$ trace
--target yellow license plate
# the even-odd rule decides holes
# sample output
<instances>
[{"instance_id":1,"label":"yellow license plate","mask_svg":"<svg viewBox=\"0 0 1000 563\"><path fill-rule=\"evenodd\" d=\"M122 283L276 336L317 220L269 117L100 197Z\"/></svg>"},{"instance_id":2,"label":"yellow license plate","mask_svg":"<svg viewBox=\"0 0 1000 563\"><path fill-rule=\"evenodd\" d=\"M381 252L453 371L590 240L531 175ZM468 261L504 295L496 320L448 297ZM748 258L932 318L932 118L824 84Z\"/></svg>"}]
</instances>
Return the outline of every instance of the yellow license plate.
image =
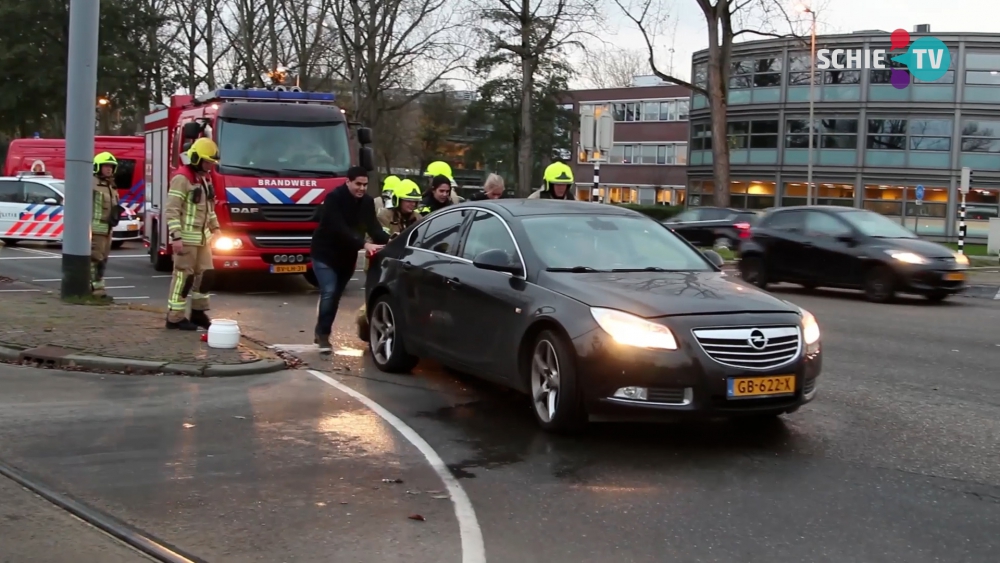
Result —
<instances>
[{"instance_id":1,"label":"yellow license plate","mask_svg":"<svg viewBox=\"0 0 1000 563\"><path fill-rule=\"evenodd\" d=\"M944 279L948 281L965 281L965 274L961 272L952 272L945 274Z\"/></svg>"},{"instance_id":2,"label":"yellow license plate","mask_svg":"<svg viewBox=\"0 0 1000 563\"><path fill-rule=\"evenodd\" d=\"M307 273L307 266L303 264L301 265L271 265L270 269L271 273L277 273L281 274L286 273Z\"/></svg>"},{"instance_id":3,"label":"yellow license plate","mask_svg":"<svg viewBox=\"0 0 1000 563\"><path fill-rule=\"evenodd\" d=\"M780 375L776 376L729 378L727 392L727 397L731 399L768 397L792 395L795 393L795 375Z\"/></svg>"}]
</instances>

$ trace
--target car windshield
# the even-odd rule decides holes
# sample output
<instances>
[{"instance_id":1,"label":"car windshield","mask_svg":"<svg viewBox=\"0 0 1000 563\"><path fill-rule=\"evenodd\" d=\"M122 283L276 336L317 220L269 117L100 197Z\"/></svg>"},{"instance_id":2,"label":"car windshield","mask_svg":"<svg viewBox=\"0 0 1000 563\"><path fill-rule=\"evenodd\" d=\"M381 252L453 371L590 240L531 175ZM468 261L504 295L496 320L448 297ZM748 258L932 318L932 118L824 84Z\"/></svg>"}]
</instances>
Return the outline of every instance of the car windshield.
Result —
<instances>
[{"instance_id":1,"label":"car windshield","mask_svg":"<svg viewBox=\"0 0 1000 563\"><path fill-rule=\"evenodd\" d=\"M918 238L916 234L897 223L877 213L865 211L842 212L841 217L857 229L863 234L870 237L881 238L908 238L913 239Z\"/></svg>"},{"instance_id":2,"label":"car windshield","mask_svg":"<svg viewBox=\"0 0 1000 563\"><path fill-rule=\"evenodd\" d=\"M321 122L317 123L260 121L240 119L222 119L218 128L218 141L221 160L219 165L224 173L226 167L234 168L231 172L257 170L263 175L301 176L306 175L343 176L352 163L346 126L345 122Z\"/></svg>"},{"instance_id":3,"label":"car windshield","mask_svg":"<svg viewBox=\"0 0 1000 563\"><path fill-rule=\"evenodd\" d=\"M553 215L524 218L522 224L529 242L547 269L589 271L709 271L713 268L704 257L664 226L648 218L610 215L599 216L587 215Z\"/></svg>"}]
</instances>

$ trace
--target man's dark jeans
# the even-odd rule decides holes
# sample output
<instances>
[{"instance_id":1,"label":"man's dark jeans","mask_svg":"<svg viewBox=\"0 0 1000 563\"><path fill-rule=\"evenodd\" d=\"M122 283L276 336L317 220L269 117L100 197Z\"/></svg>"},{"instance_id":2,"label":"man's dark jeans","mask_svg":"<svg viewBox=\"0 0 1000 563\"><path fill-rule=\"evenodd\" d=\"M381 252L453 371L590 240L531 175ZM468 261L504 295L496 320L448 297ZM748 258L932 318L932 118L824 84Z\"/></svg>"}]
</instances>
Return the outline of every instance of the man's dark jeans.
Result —
<instances>
[{"instance_id":1,"label":"man's dark jeans","mask_svg":"<svg viewBox=\"0 0 1000 563\"><path fill-rule=\"evenodd\" d=\"M353 268L340 270L336 270L325 264L314 260L313 269L319 285L320 295L317 307L317 323L315 329L315 336L330 336L338 309L340 300L348 282L353 274Z\"/></svg>"}]
</instances>

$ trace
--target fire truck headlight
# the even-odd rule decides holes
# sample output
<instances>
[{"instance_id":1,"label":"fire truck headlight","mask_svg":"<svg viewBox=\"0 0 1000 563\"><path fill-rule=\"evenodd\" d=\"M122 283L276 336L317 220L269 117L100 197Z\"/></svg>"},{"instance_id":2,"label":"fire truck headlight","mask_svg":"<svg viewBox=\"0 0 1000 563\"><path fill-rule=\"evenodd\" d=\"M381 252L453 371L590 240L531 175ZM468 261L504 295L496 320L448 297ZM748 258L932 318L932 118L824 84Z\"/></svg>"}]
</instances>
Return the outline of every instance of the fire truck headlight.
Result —
<instances>
[{"instance_id":1,"label":"fire truck headlight","mask_svg":"<svg viewBox=\"0 0 1000 563\"><path fill-rule=\"evenodd\" d=\"M243 245L241 239L224 236L219 236L212 242L213 249L223 251L228 251L242 248Z\"/></svg>"}]
</instances>

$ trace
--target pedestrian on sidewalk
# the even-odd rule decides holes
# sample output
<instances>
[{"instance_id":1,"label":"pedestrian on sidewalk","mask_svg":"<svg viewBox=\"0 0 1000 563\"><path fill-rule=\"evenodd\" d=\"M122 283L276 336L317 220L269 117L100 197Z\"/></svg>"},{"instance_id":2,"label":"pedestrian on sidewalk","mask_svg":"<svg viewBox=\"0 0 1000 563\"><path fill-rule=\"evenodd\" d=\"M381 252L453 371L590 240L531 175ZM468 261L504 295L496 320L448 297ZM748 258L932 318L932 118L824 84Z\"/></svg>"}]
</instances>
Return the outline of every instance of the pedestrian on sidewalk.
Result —
<instances>
[{"instance_id":1,"label":"pedestrian on sidewalk","mask_svg":"<svg viewBox=\"0 0 1000 563\"><path fill-rule=\"evenodd\" d=\"M111 248L111 236L113 228L118 225L123 208L119 204L118 192L114 182L114 175L117 169L117 161L111 152L103 152L96 155L93 160L93 204L91 230L91 294L96 299L104 301L113 301L106 293L104 277Z\"/></svg>"},{"instance_id":2,"label":"pedestrian on sidewalk","mask_svg":"<svg viewBox=\"0 0 1000 563\"><path fill-rule=\"evenodd\" d=\"M351 167L348 172L346 184L335 189L327 195L314 218L318 225L314 232L310 250L314 273L320 287L320 295L317 306L317 319L314 332L314 341L321 353L330 353L332 349L330 337L341 297L356 267L358 252L363 249L370 253L378 252L389 241L389 237L376 218L374 199L366 193L368 182L367 172L362 167ZM366 242L365 234L373 241Z\"/></svg>"},{"instance_id":3,"label":"pedestrian on sidewalk","mask_svg":"<svg viewBox=\"0 0 1000 563\"><path fill-rule=\"evenodd\" d=\"M209 307L209 295L200 292L204 272L214 268L210 245L213 237L221 231L215 211L215 193L209 174L212 168L219 160L219 150L217 144L207 137L196 139L185 154L187 162L176 171L169 184L165 214L173 255L173 273L169 290L166 328L193 331L199 328L210 329L211 321L207 314ZM191 301L191 315L189 320L184 314L189 296Z\"/></svg>"}]
</instances>

